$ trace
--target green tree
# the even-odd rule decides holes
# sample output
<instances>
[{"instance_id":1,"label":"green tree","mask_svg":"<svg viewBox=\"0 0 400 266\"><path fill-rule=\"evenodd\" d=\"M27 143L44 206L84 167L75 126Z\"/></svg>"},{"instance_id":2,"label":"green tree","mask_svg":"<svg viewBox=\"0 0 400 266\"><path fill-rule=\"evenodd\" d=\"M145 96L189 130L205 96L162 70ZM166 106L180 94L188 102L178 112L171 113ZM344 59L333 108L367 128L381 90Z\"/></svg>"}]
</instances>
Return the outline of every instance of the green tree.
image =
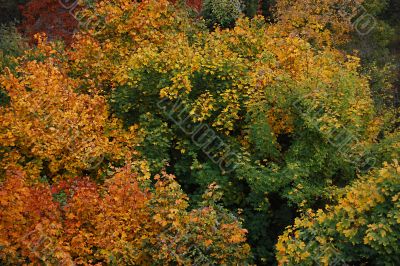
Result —
<instances>
[{"instance_id":1,"label":"green tree","mask_svg":"<svg viewBox=\"0 0 400 266\"><path fill-rule=\"evenodd\" d=\"M207 23L208 27L213 28L216 24L223 28L228 28L234 26L235 22L241 15L243 11L243 4L241 0L204 0L203 4L202 15Z\"/></svg>"}]
</instances>

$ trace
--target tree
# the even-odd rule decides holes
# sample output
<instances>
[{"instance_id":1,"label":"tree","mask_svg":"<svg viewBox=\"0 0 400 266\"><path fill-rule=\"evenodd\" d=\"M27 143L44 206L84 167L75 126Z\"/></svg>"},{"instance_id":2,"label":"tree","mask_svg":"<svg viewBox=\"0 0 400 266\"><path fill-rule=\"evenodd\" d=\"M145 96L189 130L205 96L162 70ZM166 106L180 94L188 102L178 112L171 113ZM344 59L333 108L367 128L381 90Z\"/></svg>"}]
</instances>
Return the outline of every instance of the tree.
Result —
<instances>
[{"instance_id":1,"label":"tree","mask_svg":"<svg viewBox=\"0 0 400 266\"><path fill-rule=\"evenodd\" d=\"M383 168L374 171L367 175L362 177L339 193L337 204L333 205L327 205L324 210L315 211L310 210L300 218L296 219L294 225L289 227L279 239L277 246L277 259L281 265L318 264L329 265L333 263L343 263L360 264L366 262L376 265L399 264L399 229L400 215L399 211L400 175L399 163L395 161L391 164L385 164Z\"/></svg>"},{"instance_id":2,"label":"tree","mask_svg":"<svg viewBox=\"0 0 400 266\"><path fill-rule=\"evenodd\" d=\"M224 0L214 1L216 0L204 0L203 6L202 15L206 21L209 28L213 28L216 24L223 28L232 27L237 19L242 15L243 7L243 3L239 0L228 1Z\"/></svg>"},{"instance_id":3,"label":"tree","mask_svg":"<svg viewBox=\"0 0 400 266\"><path fill-rule=\"evenodd\" d=\"M19 171L8 171L5 182L0 186L1 199L0 204L0 243L2 247L0 254L0 260L3 265L13 265L17 263L42 263L72 265L120 264L145 265L163 264L192 265L196 263L219 264L244 264L249 254L249 248L245 241L246 230L242 229L239 221L225 210L215 205L209 205L187 212L187 198L171 175L155 176L157 182L153 188L147 177L132 171L131 166L127 165L113 174L102 187L87 178L76 178L68 182L62 181L52 184L38 182L30 183L24 173Z\"/></svg>"},{"instance_id":4,"label":"tree","mask_svg":"<svg viewBox=\"0 0 400 266\"><path fill-rule=\"evenodd\" d=\"M46 33L51 40L63 40L67 43L71 43L73 33L77 28L79 23L69 12L69 11L62 6L59 1L49 0L32 0L23 5L22 12L23 20L20 29L33 43L34 39L34 35L38 33Z\"/></svg>"},{"instance_id":5,"label":"tree","mask_svg":"<svg viewBox=\"0 0 400 266\"><path fill-rule=\"evenodd\" d=\"M0 244L2 248L0 252L0 263L7 265L14 265L20 263L26 262L27 259L31 261L36 261L43 256L47 256L44 262L54 262L52 255L56 249L56 256L64 255L61 251L61 243L55 240L61 236L60 228L62 227L60 219L60 212L56 204L53 200L48 186L39 182L32 186L28 186L23 172L10 169L7 173L7 177L0 187L0 215L1 219L0 226Z\"/></svg>"},{"instance_id":6,"label":"tree","mask_svg":"<svg viewBox=\"0 0 400 266\"><path fill-rule=\"evenodd\" d=\"M397 189L395 181L386 186L387 175L372 168L387 169L393 177L398 163L386 164L399 156L399 135L394 122L396 109L377 104L375 88L381 83L389 90L391 69L363 65L366 57L348 52L359 1L277 1L275 21L271 24L262 16L236 19L238 13L228 11L229 16L219 16L232 8L232 3L208 2L220 25L211 29L180 1L154 0L137 1L116 0L111 1L86 1L87 6L80 10L80 16L91 19L78 32L69 47L57 42L48 42L39 34L39 44L14 61L17 67L9 67L0 78L2 89L6 91L11 101L0 109L1 179L4 186L4 212L13 213L11 201L17 197L25 199L16 205L16 224L29 220L20 228L45 231L44 238L49 239L52 252L29 248L44 237L33 234L30 240L19 240L20 230L14 235L6 228L14 228L11 215L4 222L4 259L9 265L24 260L34 263L40 260L57 265L63 261L79 264L243 264L274 265L276 251L280 264L342 263L375 263L375 257L397 253L384 245L389 243L396 248L392 238L378 238L382 228L396 236L396 223L377 220L390 215L396 206L388 200ZM370 32L375 36L388 33L378 41L381 48L389 47L394 18ZM239 208L254 256L254 261L248 262L249 248L245 241L246 231L233 213ZM364 3L374 15L384 12L383 2L369 0ZM47 196L37 201L50 206L50 210L32 206L27 197L38 197L31 189ZM370 229L365 223L378 225L379 234L363 243ZM37 217L26 213L31 208L50 218L43 226ZM387 263L396 262L394 256L388 255ZM354 223L345 224L355 212ZM383 175L386 181L373 185ZM367 204L360 207L354 197ZM312 226L322 223L318 231ZM352 241L357 244L352 254ZM316 256L322 250L326 256Z\"/></svg>"},{"instance_id":7,"label":"tree","mask_svg":"<svg viewBox=\"0 0 400 266\"><path fill-rule=\"evenodd\" d=\"M325 45L339 45L344 43L349 40L349 35L353 30L353 20L358 14L362 6L363 0L324 0L320 1L308 0L297 0L293 1L283 0L277 0L275 14L279 31L284 32L292 36L300 36L307 39L318 46Z\"/></svg>"},{"instance_id":8,"label":"tree","mask_svg":"<svg viewBox=\"0 0 400 266\"><path fill-rule=\"evenodd\" d=\"M60 60L62 56L56 45L47 44L45 39L39 36L39 48L26 54L26 59L21 58L21 63L16 69L16 74L8 71L0 77L0 84L8 94L10 100L9 104L0 108L0 120L1 128L0 132L1 150L0 161L2 172L13 166L19 165L34 175L41 174L51 178L59 175L72 176L88 171L96 172L105 170L108 162L124 162L126 154L135 155L134 148L137 144L137 137L132 126L130 130L123 130L120 122L114 118L110 118L107 105L104 97L79 94L73 91L80 86L79 80L72 79L67 76ZM41 61L28 59L32 56L42 57Z\"/></svg>"}]
</instances>

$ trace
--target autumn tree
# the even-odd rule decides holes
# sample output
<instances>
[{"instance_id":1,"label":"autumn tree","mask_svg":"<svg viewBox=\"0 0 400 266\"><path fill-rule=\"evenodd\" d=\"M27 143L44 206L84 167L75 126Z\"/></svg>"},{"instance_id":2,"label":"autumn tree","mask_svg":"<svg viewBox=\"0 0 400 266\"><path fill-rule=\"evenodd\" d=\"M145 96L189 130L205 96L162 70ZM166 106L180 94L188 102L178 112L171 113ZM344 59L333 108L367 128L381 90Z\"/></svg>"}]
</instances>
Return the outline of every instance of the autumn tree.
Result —
<instances>
[{"instance_id":1,"label":"autumn tree","mask_svg":"<svg viewBox=\"0 0 400 266\"><path fill-rule=\"evenodd\" d=\"M330 265L334 263L341 265L345 263L360 264L368 261L375 265L394 265L399 263L399 232L400 216L399 212L400 174L399 162L395 161L390 164L385 164L383 168L378 169L359 179L339 193L339 198L336 205L327 205L324 210L315 211L310 210L301 217L297 218L293 226L288 227L284 234L280 237L277 246L277 259L281 265L310 265L315 263L323 265Z\"/></svg>"},{"instance_id":2,"label":"autumn tree","mask_svg":"<svg viewBox=\"0 0 400 266\"><path fill-rule=\"evenodd\" d=\"M23 20L20 26L21 31L33 42L34 40L34 35L38 33L46 33L51 40L60 39L70 43L72 39L73 33L78 27L78 22L75 17L70 14L69 11L62 6L58 0L30 0L22 8L22 14Z\"/></svg>"},{"instance_id":3,"label":"autumn tree","mask_svg":"<svg viewBox=\"0 0 400 266\"><path fill-rule=\"evenodd\" d=\"M356 54L347 54L343 48L351 36L351 19L357 12L358 1L277 1L275 23L269 23L261 15L250 20L231 10L231 2L207 1L222 26L209 29L204 20L192 16L185 7L166 0L116 1L92 1L80 14L92 21L77 34L71 46L66 48L59 42L48 42L39 34L39 45L17 60L17 68L7 70L0 78L0 84L10 98L9 104L0 108L1 176L4 187L4 213L11 212L14 186L21 197L33 197L31 191L38 188L45 197L39 200L55 210L39 209L43 213L52 212L52 231L37 218L30 218L24 229L43 228L54 252L45 253L45 262L73 261L78 264L246 264L249 251L245 238L246 232L233 214L239 207L256 263L262 265L274 265L275 251L281 264L307 264L343 261L352 263L375 262L374 256L388 256L387 263L397 262L384 244L394 244L390 237L374 235L370 242L364 242L368 224L383 224L383 228L397 232L396 222L379 221L383 214L388 216L396 206L388 199L397 193L396 183L385 184L398 169L397 162L387 164L399 156L399 134L393 125L394 110L378 109L370 87L370 77L363 74L362 62ZM6 229L12 227L12 216L4 224L5 261L10 264L26 259L34 262L40 258L29 249L32 244L20 240ZM15 205L17 221L22 221L27 209L34 208L24 201ZM330 231L316 232L314 226L319 223ZM353 255L350 243L358 244ZM325 256L316 256L327 248ZM220 16L227 12L234 17ZM357 200L368 205L360 206ZM311 238L318 233L318 240Z\"/></svg>"},{"instance_id":4,"label":"autumn tree","mask_svg":"<svg viewBox=\"0 0 400 266\"><path fill-rule=\"evenodd\" d=\"M48 43L45 35L37 35L38 45L16 60L18 65L13 72L8 67L0 78L1 84L11 100L0 109L1 125L0 137L1 147L0 223L0 260L2 264L11 265L22 263L39 263L71 265L125 264L139 264L143 265L166 264L190 265L202 262L212 264L244 264L249 256L249 247L246 243L246 230L242 229L240 220L211 199L193 210L188 210L188 198L183 192L173 176L164 173L151 179L147 164L136 150L141 139L135 125L124 128L121 121L111 116L105 97L100 95L101 89L92 88L85 94L77 92L87 85L80 78L67 76L70 71L61 43Z\"/></svg>"},{"instance_id":5,"label":"autumn tree","mask_svg":"<svg viewBox=\"0 0 400 266\"><path fill-rule=\"evenodd\" d=\"M39 45L36 50L27 52L25 59L21 57L21 65L16 68L16 74L9 71L0 77L0 83L7 93L10 100L8 105L0 107L1 128L0 132L1 150L0 163L3 172L12 166L18 165L35 175L40 173L49 177L53 177L57 175L74 175L91 170L95 172L106 166L108 162L124 162L126 154L134 156L137 137L133 130L124 131L120 122L116 119L110 117L104 97L78 94L74 91L79 85L79 81L69 78L66 74L61 61L61 52L55 44L51 45L46 43L46 39L39 37ZM32 56L45 58L41 61L28 59Z\"/></svg>"},{"instance_id":6,"label":"autumn tree","mask_svg":"<svg viewBox=\"0 0 400 266\"><path fill-rule=\"evenodd\" d=\"M342 44L350 39L350 34L354 29L353 22L359 14L364 0L324 0L320 1L308 0L297 0L293 1L287 0L277 0L274 14L277 20L277 26L281 32L284 32L290 36L299 36L308 40L319 46L324 45L338 45Z\"/></svg>"},{"instance_id":7,"label":"autumn tree","mask_svg":"<svg viewBox=\"0 0 400 266\"><path fill-rule=\"evenodd\" d=\"M9 265L14 265L24 263L27 259L33 262L46 255L44 262L51 263L55 263L55 258L53 255L57 256L62 255L60 242L56 239L61 236L61 227L60 212L55 202L54 202L48 186L39 182L32 186L27 185L24 172L9 169L6 179L0 186L0 244L2 248L0 252L0 260L2 264ZM53 252L57 249L57 255Z\"/></svg>"},{"instance_id":8,"label":"autumn tree","mask_svg":"<svg viewBox=\"0 0 400 266\"><path fill-rule=\"evenodd\" d=\"M249 248L245 241L246 230L242 229L239 220L217 205L206 205L188 212L187 196L181 191L173 176L164 175L154 177L157 181L153 188L147 177L132 171L131 165L117 170L102 187L87 178L76 178L67 182L61 181L51 185L38 182L31 184L23 173L8 171L6 180L0 187L0 218L1 245L0 260L3 265L13 265L17 263L45 263L61 265L97 265L101 264L146 265L193 265L197 263L214 264L244 264L249 254Z\"/></svg>"}]
</instances>

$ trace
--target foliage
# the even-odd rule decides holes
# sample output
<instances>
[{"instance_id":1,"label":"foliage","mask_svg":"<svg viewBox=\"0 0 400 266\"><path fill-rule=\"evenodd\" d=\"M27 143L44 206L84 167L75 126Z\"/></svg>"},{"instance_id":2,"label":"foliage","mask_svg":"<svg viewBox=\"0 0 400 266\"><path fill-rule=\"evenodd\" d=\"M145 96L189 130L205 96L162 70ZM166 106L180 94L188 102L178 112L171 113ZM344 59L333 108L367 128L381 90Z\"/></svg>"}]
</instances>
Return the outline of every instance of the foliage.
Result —
<instances>
[{"instance_id":1,"label":"foliage","mask_svg":"<svg viewBox=\"0 0 400 266\"><path fill-rule=\"evenodd\" d=\"M18 64L15 58L22 55L23 51L28 48L26 43L24 39L18 32L14 24L0 24L0 73L2 73L6 67L13 70ZM0 107L8 103L10 99L4 89L0 87Z\"/></svg>"},{"instance_id":2,"label":"foliage","mask_svg":"<svg viewBox=\"0 0 400 266\"><path fill-rule=\"evenodd\" d=\"M123 162L127 153L134 155L137 138L133 127L128 131L124 131L120 122L114 118L110 118L107 105L104 97L78 94L73 91L79 86L79 81L67 77L61 63L50 56L58 53L54 46L47 45L45 39L40 39L37 55L41 53L48 56L41 62L34 60L23 61L14 74L9 71L0 77L0 84L7 92L10 98L10 104L0 109L0 139L2 144L0 162L2 171L6 170L11 166L19 165L26 168L29 173L37 174L41 173L49 177L54 177L60 174L67 175L81 174L85 170L100 171L107 166L107 162Z\"/></svg>"},{"instance_id":3,"label":"foliage","mask_svg":"<svg viewBox=\"0 0 400 266\"><path fill-rule=\"evenodd\" d=\"M237 19L241 16L243 9L243 4L241 0L204 0L203 5L202 15L206 21L208 26L211 28L216 24L223 28L232 27Z\"/></svg>"},{"instance_id":4,"label":"foliage","mask_svg":"<svg viewBox=\"0 0 400 266\"><path fill-rule=\"evenodd\" d=\"M270 15L265 8L276 1L247 1L239 7L239 1L205 1L203 12L205 21L181 1L88 0L84 9L79 8L80 17L92 19L75 35L71 45L47 40L44 34L35 35L39 43L23 54L18 50L0 78L0 85L11 101L0 109L0 213L1 247L0 254L3 264L32 263L56 264L169 265L220 265L276 265L275 252L279 263L307 265L345 262L355 264L398 263L396 203L398 163L387 164L400 156L395 73L396 19L388 10L394 6L393 1L364 0L277 1L274 17L244 18L240 13L253 17L256 5L261 6L260 12ZM378 23L368 36L356 36L355 25L361 2ZM50 3L32 1L34 16L40 22ZM240 220L233 215L239 209L244 229ZM249 243L254 260L249 261Z\"/></svg>"},{"instance_id":5,"label":"foliage","mask_svg":"<svg viewBox=\"0 0 400 266\"><path fill-rule=\"evenodd\" d=\"M226 207L243 208L249 230L250 243L259 250L256 257L269 259L274 239L279 232L272 227L282 228L290 222L290 218L298 209L317 206L331 200L336 189L347 184L356 177L357 170L366 167L363 156L376 142L382 121L375 114L367 79L357 72L360 66L358 57L344 55L335 49L323 47L318 51L299 37L287 36L277 27L271 27L260 16L253 19L239 19L233 29L217 29L213 32L208 32L166 1L147 1L127 4L121 0L118 5L102 3L88 13L96 12L101 18L108 11L111 15L100 28L80 33L70 55L72 75L84 77L85 91L99 90L110 97L112 109L127 125L138 124L143 136L148 136L143 154L152 164L151 172L156 173L165 162L194 201L198 202L209 182L217 182L224 194L223 201ZM225 143L225 148L214 154L219 159L228 151L234 154L235 170L228 173L212 161L193 140L193 135L187 134L173 120L178 121L186 118L184 127L190 130L204 124L219 137L211 140ZM353 140L343 144L340 136ZM164 99L161 108L156 103ZM154 18L151 22L146 18Z\"/></svg>"},{"instance_id":6,"label":"foliage","mask_svg":"<svg viewBox=\"0 0 400 266\"><path fill-rule=\"evenodd\" d=\"M386 113L389 109L391 113L399 113L396 109L397 95L397 89L396 84L398 77L399 67L397 63L399 54L391 46L396 46L396 29L400 24L393 21L390 14L396 12L395 7L391 1L385 1L365 0L363 3L364 12L373 18L374 26L367 35L361 35L356 32L352 34L352 38L343 48L350 53L356 50L358 55L362 61L362 72L367 74L370 78L371 89L377 110L382 114ZM396 124L391 120L390 124Z\"/></svg>"},{"instance_id":7,"label":"foliage","mask_svg":"<svg viewBox=\"0 0 400 266\"><path fill-rule=\"evenodd\" d=\"M16 64L14 58L22 55L23 51L28 48L24 39L18 32L14 24L1 24L0 27L0 71L1 73L5 67L13 68Z\"/></svg>"},{"instance_id":8,"label":"foliage","mask_svg":"<svg viewBox=\"0 0 400 266\"><path fill-rule=\"evenodd\" d=\"M78 25L78 21L69 13L69 10L65 9L60 3L60 1L48 0L31 0L24 5L22 9L22 15L24 19L20 27L21 31L32 41L34 41L34 34L45 32L49 38L53 40L57 39L61 39L69 43L71 42L73 33L76 29Z\"/></svg>"},{"instance_id":9,"label":"foliage","mask_svg":"<svg viewBox=\"0 0 400 266\"><path fill-rule=\"evenodd\" d=\"M349 35L353 30L352 20L358 15L359 9L362 6L363 0L324 0L320 1L308 0L277 0L275 15L278 22L278 27L285 32L294 36L300 36L309 40L319 46L324 45L339 45L349 40Z\"/></svg>"},{"instance_id":10,"label":"foliage","mask_svg":"<svg viewBox=\"0 0 400 266\"><path fill-rule=\"evenodd\" d=\"M281 265L311 265L315 263L329 266L332 262L344 264L344 263L359 264L368 261L374 265L395 265L399 263L399 232L400 215L399 211L400 175L400 166L396 160L391 164L387 164L382 168L362 177L344 190L336 205L327 205L324 210L310 211L300 218L296 219L293 227L288 227L284 234L280 237L277 246L277 259Z\"/></svg>"},{"instance_id":11,"label":"foliage","mask_svg":"<svg viewBox=\"0 0 400 266\"><path fill-rule=\"evenodd\" d=\"M45 183L29 184L24 174L18 171L10 171L0 189L0 215L2 219L0 225L0 244L2 248L0 259L3 265L14 265L18 263L39 263L71 265L96 265L105 264L132 265L192 265L200 262L210 264L243 264L248 256L249 248L245 241L246 230L240 228L240 223L236 218L214 204L187 211L187 198L180 189L173 176L164 175L154 177L157 181L153 188L145 177L133 172L127 167L117 170L102 187L86 178L76 178L68 182L62 181L51 186ZM62 192L64 196L64 203L53 199Z\"/></svg>"},{"instance_id":12,"label":"foliage","mask_svg":"<svg viewBox=\"0 0 400 266\"><path fill-rule=\"evenodd\" d=\"M52 201L52 197L50 191L46 185L38 183L33 187L28 187L24 180L24 175L21 171L10 171L6 182L2 183L0 190L0 215L1 219L0 226L0 244L2 248L0 255L0 260L2 264L10 265L24 262L25 258L33 261L37 260L36 256L43 256L42 252L46 252L46 245L54 245L53 239L60 236L60 214L57 208L57 204ZM46 232L43 239L42 231Z\"/></svg>"}]
</instances>

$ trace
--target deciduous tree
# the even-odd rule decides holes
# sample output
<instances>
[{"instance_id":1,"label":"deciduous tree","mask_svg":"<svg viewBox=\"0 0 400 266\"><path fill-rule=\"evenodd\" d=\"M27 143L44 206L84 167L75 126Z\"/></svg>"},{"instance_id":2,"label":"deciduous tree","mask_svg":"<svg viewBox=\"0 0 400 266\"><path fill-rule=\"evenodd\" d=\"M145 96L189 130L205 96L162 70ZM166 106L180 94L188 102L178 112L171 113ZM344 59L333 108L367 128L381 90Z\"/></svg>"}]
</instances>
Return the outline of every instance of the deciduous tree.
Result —
<instances>
[{"instance_id":1,"label":"deciduous tree","mask_svg":"<svg viewBox=\"0 0 400 266\"><path fill-rule=\"evenodd\" d=\"M281 265L317 264L328 265L332 263L342 264L347 263L358 264L368 261L374 264L399 264L399 233L400 215L399 211L400 181L400 166L395 160L392 164L385 164L383 168L374 171L356 181L350 186L342 190L336 205L327 205L324 210L319 210L315 212L310 210L301 217L296 219L294 225L289 227L279 239L277 246L277 259Z\"/></svg>"}]
</instances>

